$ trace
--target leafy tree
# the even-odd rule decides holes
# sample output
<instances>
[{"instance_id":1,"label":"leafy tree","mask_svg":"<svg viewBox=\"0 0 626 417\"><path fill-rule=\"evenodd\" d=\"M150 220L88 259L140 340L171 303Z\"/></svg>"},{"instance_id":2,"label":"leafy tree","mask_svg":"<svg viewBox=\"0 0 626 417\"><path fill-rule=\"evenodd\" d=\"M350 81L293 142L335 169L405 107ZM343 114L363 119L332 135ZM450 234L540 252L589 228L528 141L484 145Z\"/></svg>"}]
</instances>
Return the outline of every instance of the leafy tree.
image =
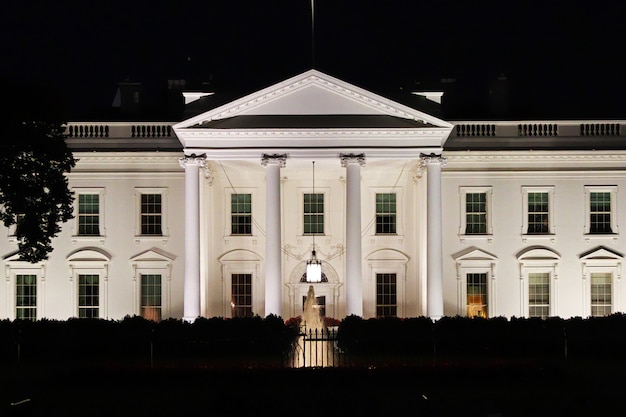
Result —
<instances>
[{"instance_id":1,"label":"leafy tree","mask_svg":"<svg viewBox=\"0 0 626 417\"><path fill-rule=\"evenodd\" d=\"M20 258L26 261L35 262L47 259L53 249L51 241L61 230L61 223L73 218L73 195L69 189L66 175L75 165L75 160L65 141L62 122L58 120L57 109L53 107L38 105L33 106L33 102L37 100L37 95L28 94L34 89L4 91L3 97L13 105L4 112L3 123L3 136L0 140L0 219L7 228L16 224L16 235Z\"/></svg>"}]
</instances>

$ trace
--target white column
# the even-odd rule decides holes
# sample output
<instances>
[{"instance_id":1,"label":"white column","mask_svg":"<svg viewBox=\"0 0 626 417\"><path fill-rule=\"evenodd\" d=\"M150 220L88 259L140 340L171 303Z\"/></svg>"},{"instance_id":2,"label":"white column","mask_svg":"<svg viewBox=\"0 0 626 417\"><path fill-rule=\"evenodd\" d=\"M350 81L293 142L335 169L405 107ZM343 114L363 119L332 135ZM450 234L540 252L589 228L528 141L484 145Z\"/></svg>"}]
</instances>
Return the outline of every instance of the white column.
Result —
<instances>
[{"instance_id":1,"label":"white column","mask_svg":"<svg viewBox=\"0 0 626 417\"><path fill-rule=\"evenodd\" d=\"M263 155L262 161L262 165L266 167L266 248L265 271L265 316L272 314L274 315L281 316L282 297L281 293L282 271L281 265L282 261L281 254L281 226L280 181L280 168L285 166L286 155L278 155Z\"/></svg>"},{"instance_id":2,"label":"white column","mask_svg":"<svg viewBox=\"0 0 626 417\"><path fill-rule=\"evenodd\" d=\"M429 155L422 155L422 164L427 167L427 313L428 317L435 319L441 318L444 313L443 290L443 265L442 242L442 202L441 179L441 169L445 164L445 159L440 155L431 154Z\"/></svg>"},{"instance_id":3,"label":"white column","mask_svg":"<svg viewBox=\"0 0 626 417\"><path fill-rule=\"evenodd\" d=\"M196 318L200 316L200 238L199 215L199 171L200 167L204 167L206 157L193 154L180 159L180 164L185 170L185 259L184 282L184 311L183 320L193 322Z\"/></svg>"},{"instance_id":4,"label":"white column","mask_svg":"<svg viewBox=\"0 0 626 417\"><path fill-rule=\"evenodd\" d=\"M365 156L362 154L341 154L341 160L342 166L346 168L347 173L346 206L346 315L350 315L363 316L362 266L361 216L361 179L360 168L365 162Z\"/></svg>"}]
</instances>

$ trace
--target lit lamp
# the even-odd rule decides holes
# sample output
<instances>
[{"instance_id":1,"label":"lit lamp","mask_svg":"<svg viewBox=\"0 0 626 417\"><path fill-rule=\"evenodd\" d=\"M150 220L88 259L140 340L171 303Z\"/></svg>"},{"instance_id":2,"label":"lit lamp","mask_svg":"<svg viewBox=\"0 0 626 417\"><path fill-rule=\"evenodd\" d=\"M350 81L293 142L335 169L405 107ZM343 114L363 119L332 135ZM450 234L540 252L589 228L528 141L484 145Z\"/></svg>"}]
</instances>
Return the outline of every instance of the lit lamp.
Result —
<instances>
[{"instance_id":1,"label":"lit lamp","mask_svg":"<svg viewBox=\"0 0 626 417\"><path fill-rule=\"evenodd\" d=\"M307 261L306 276L307 282L313 283L317 283L322 281L321 261L317 259L315 248L315 235L318 230L312 230L313 240L313 247L310 260ZM315 195L314 182L314 173L315 171L314 166L315 162L313 160L313 190L312 194Z\"/></svg>"}]
</instances>

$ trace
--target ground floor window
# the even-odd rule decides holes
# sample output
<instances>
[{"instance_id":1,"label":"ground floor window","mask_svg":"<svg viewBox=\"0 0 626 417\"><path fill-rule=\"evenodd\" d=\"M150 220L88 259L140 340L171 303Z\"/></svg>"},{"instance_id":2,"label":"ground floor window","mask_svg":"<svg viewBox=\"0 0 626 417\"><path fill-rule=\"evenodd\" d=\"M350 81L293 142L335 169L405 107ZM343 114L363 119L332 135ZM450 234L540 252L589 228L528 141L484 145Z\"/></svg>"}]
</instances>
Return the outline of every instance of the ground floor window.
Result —
<instances>
[{"instance_id":1,"label":"ground floor window","mask_svg":"<svg viewBox=\"0 0 626 417\"><path fill-rule=\"evenodd\" d=\"M376 273L376 317L397 317L397 275L394 273Z\"/></svg>"},{"instance_id":2,"label":"ground floor window","mask_svg":"<svg viewBox=\"0 0 626 417\"><path fill-rule=\"evenodd\" d=\"M141 304L140 308L141 316L146 319L156 321L160 321L162 316L162 278L160 274L141 274Z\"/></svg>"},{"instance_id":3,"label":"ground floor window","mask_svg":"<svg viewBox=\"0 0 626 417\"><path fill-rule=\"evenodd\" d=\"M250 317L253 315L252 308L252 274L246 273L239 274L231 274L231 317Z\"/></svg>"},{"instance_id":4,"label":"ground floor window","mask_svg":"<svg viewBox=\"0 0 626 417\"><path fill-rule=\"evenodd\" d=\"M487 281L487 273L468 273L466 277L467 287L467 317L488 317Z\"/></svg>"},{"instance_id":5,"label":"ground floor window","mask_svg":"<svg viewBox=\"0 0 626 417\"><path fill-rule=\"evenodd\" d=\"M15 315L16 319L31 320L37 320L37 276L33 274L18 274L16 277L16 313Z\"/></svg>"},{"instance_id":6,"label":"ground floor window","mask_svg":"<svg viewBox=\"0 0 626 417\"><path fill-rule=\"evenodd\" d=\"M537 317L545 319L550 316L550 273L546 272L539 273L528 273L528 288L529 300L528 298L529 317Z\"/></svg>"},{"instance_id":7,"label":"ground floor window","mask_svg":"<svg viewBox=\"0 0 626 417\"><path fill-rule=\"evenodd\" d=\"M100 297L99 290L99 275L95 274L79 274L78 279L78 314L79 318L99 318L99 301Z\"/></svg>"},{"instance_id":8,"label":"ground floor window","mask_svg":"<svg viewBox=\"0 0 626 417\"><path fill-rule=\"evenodd\" d=\"M591 273L591 316L597 317L610 315L612 312L612 274L609 272L598 272L594 273Z\"/></svg>"}]
</instances>

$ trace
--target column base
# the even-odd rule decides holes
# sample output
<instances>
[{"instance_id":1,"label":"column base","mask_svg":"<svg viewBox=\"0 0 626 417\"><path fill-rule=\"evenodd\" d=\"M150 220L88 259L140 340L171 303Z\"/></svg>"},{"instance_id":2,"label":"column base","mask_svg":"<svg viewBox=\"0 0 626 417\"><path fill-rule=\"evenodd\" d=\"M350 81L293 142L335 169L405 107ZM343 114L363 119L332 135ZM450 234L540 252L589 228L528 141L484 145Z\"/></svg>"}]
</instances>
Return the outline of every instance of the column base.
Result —
<instances>
[{"instance_id":1,"label":"column base","mask_svg":"<svg viewBox=\"0 0 626 417\"><path fill-rule=\"evenodd\" d=\"M186 316L181 319L185 322L189 323L193 323L198 317L188 317Z\"/></svg>"}]
</instances>

